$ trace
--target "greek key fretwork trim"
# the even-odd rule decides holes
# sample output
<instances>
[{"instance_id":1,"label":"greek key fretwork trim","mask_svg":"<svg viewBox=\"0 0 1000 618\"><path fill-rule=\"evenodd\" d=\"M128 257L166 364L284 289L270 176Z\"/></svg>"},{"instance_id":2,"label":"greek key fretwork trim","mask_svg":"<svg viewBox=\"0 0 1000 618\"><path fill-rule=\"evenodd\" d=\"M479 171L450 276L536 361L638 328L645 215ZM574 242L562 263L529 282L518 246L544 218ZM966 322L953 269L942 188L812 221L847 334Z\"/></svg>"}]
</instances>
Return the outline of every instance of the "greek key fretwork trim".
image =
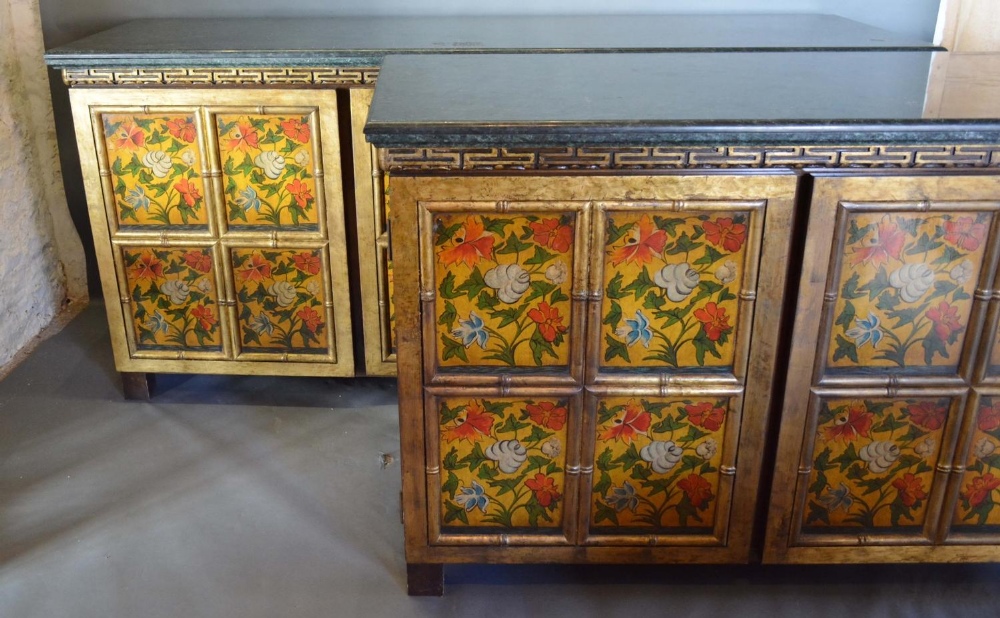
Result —
<instances>
[{"instance_id":1,"label":"greek key fretwork trim","mask_svg":"<svg viewBox=\"0 0 1000 618\"><path fill-rule=\"evenodd\" d=\"M114 70L100 69L63 69L63 81L69 86L130 85L309 85L313 84L330 85L354 85L375 84L380 70L376 67L355 68L198 68Z\"/></svg>"},{"instance_id":2,"label":"greek key fretwork trim","mask_svg":"<svg viewBox=\"0 0 1000 618\"><path fill-rule=\"evenodd\" d=\"M580 147L538 148L390 148L382 151L384 169L392 171L445 170L627 170L745 168L791 168L814 167L847 168L969 168L1000 167L1000 144L984 145L815 146L735 147L645 147L623 148Z\"/></svg>"}]
</instances>

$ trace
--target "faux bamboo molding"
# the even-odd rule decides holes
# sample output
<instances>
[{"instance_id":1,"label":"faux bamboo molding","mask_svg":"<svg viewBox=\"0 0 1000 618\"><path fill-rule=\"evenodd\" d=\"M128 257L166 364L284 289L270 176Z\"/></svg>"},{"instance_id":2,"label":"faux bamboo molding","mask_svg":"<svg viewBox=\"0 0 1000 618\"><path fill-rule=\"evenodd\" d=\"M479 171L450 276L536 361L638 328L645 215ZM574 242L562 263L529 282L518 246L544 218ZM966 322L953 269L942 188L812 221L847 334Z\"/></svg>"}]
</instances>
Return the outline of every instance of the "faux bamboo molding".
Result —
<instances>
[{"instance_id":1,"label":"faux bamboo molding","mask_svg":"<svg viewBox=\"0 0 1000 618\"><path fill-rule=\"evenodd\" d=\"M62 74L64 83L70 86L154 86L158 85L173 86L191 86L218 85L222 86L271 85L289 85L293 86L312 85L374 85L378 79L379 69L375 67L341 68L317 67L291 67L287 68L175 68L153 69L146 68L118 70L112 69L63 69Z\"/></svg>"}]
</instances>

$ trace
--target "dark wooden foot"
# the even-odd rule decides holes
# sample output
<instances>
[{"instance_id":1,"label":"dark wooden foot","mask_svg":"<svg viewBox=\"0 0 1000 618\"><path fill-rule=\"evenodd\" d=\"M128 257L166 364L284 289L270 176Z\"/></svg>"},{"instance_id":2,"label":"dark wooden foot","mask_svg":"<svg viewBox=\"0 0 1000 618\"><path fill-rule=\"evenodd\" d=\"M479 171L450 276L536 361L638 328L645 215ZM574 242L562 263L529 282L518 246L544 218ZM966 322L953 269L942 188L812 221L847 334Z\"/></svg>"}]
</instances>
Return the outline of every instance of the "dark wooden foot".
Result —
<instances>
[{"instance_id":1,"label":"dark wooden foot","mask_svg":"<svg viewBox=\"0 0 1000 618\"><path fill-rule=\"evenodd\" d=\"M443 589L444 577L442 564L423 564L407 563L407 591L409 596L443 596Z\"/></svg>"},{"instance_id":2,"label":"dark wooden foot","mask_svg":"<svg viewBox=\"0 0 1000 618\"><path fill-rule=\"evenodd\" d=\"M123 386L124 399L132 401L149 401L151 397L155 384L155 374L150 374L139 372L120 372Z\"/></svg>"}]
</instances>

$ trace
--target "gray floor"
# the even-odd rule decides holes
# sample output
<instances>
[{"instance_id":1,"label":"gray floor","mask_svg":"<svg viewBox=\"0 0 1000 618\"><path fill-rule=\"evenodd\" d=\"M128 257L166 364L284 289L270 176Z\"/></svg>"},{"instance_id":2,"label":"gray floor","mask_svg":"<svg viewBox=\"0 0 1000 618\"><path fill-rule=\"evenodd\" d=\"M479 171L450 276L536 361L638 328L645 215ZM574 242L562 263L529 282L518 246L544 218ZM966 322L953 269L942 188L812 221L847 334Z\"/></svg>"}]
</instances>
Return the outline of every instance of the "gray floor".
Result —
<instances>
[{"instance_id":1,"label":"gray floor","mask_svg":"<svg viewBox=\"0 0 1000 618\"><path fill-rule=\"evenodd\" d=\"M101 307L93 306L45 343L0 384L0 617L136 617L477 616L844 616L1000 616L1000 566L741 567L640 567L488 566L448 568L446 597L439 599L406 598L401 531L398 517L399 465L382 466L381 453L398 454L394 384L390 381L167 376L152 403L127 403L121 400Z\"/></svg>"}]
</instances>

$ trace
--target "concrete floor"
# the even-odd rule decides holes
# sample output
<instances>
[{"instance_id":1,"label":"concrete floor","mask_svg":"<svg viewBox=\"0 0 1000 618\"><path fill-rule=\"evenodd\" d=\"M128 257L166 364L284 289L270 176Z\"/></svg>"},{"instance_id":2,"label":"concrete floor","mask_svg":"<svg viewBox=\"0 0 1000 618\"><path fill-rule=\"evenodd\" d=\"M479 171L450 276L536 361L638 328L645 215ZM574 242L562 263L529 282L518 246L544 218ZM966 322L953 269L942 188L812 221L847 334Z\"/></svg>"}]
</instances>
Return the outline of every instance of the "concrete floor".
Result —
<instances>
[{"instance_id":1,"label":"concrete floor","mask_svg":"<svg viewBox=\"0 0 1000 618\"><path fill-rule=\"evenodd\" d=\"M401 530L398 516L399 468L394 463L382 468L381 453L398 454L394 383L388 380L264 379L171 376L161 380L153 403L122 402L111 358L102 307L95 304L40 347L0 384L0 617L138 618L372 616L769 616L1000 616L999 566L737 567L681 567L463 566L446 569L446 597L413 599L406 597Z\"/></svg>"}]
</instances>

